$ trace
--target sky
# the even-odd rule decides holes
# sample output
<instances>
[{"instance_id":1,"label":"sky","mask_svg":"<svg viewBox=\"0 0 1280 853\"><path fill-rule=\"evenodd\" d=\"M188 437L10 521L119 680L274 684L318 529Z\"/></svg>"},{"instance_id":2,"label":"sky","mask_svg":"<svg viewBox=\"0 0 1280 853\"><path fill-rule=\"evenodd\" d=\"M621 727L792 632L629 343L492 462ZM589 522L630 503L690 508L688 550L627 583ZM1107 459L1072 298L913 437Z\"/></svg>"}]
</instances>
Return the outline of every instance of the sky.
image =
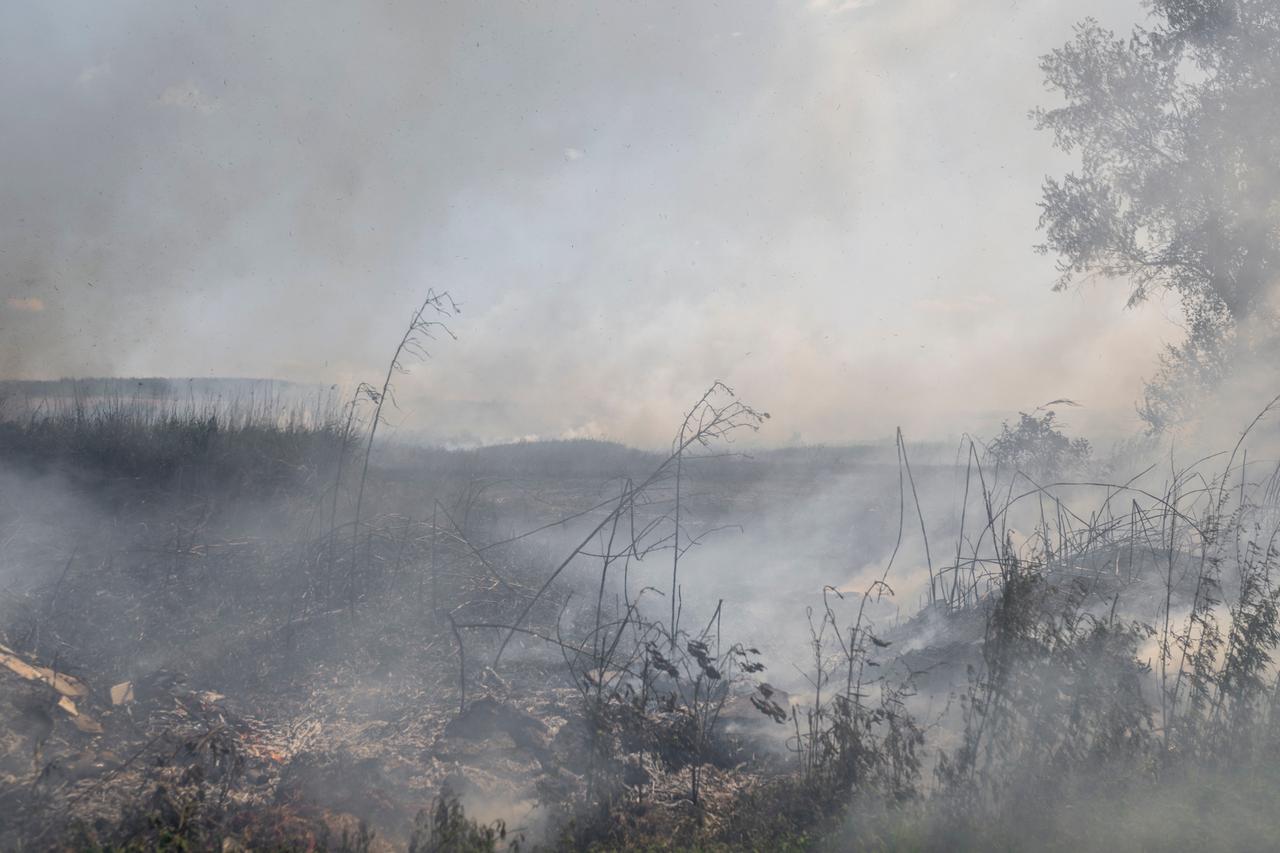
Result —
<instances>
[{"instance_id":1,"label":"sky","mask_svg":"<svg viewBox=\"0 0 1280 853\"><path fill-rule=\"evenodd\" d=\"M0 10L0 377L125 376L242 376L344 384L379 378L411 312L429 289L449 292L463 308L427 361L398 379L397 431L444 442L589 435L655 447L668 441L683 410L716 378L774 417L757 440L774 444L867 440L901 426L913 437L946 439L1064 396L1083 404L1067 418L1078 431L1115 435L1138 428L1132 406L1161 346L1181 337L1174 305L1124 311L1125 286L1113 281L1055 294L1053 260L1034 253L1040 181L1073 165L1026 116L1031 107L1055 102L1042 85L1036 58L1064 42L1086 14L1122 30L1143 19L1138 0L822 0L814 2L288 2L49 2Z\"/></svg>"}]
</instances>

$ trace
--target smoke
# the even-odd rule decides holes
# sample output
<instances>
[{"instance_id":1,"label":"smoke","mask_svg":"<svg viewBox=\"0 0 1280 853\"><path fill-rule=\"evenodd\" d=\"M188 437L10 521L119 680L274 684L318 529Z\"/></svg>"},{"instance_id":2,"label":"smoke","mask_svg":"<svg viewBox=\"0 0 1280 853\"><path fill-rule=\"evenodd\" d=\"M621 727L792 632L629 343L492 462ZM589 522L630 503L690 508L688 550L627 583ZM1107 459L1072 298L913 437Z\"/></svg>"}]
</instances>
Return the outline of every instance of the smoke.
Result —
<instances>
[{"instance_id":1,"label":"smoke","mask_svg":"<svg viewBox=\"0 0 1280 853\"><path fill-rule=\"evenodd\" d=\"M939 413L983 419L1062 394L1084 400L1097 424L1122 429L1154 351L1177 334L1155 311L1121 315L1107 292L1051 297L1052 267L1031 252L1039 177L1060 161L1024 115L1044 98L1033 67L1077 18L1091 11L1122 24L1136 9L1049 3L913 3L738 4L718 7L378 3L356 9L330 4L273 4L269 9L180 4L50 4L4 11L0 103L15 120L0 141L11 202L0 215L0 375L22 378L86 375L269 376L311 382L355 381L380 372L385 349L426 287L451 290L464 305L459 344L441 344L432 364L401 380L401 429L439 441L590 434L648 445L665 443L670 414L715 376L786 419L761 440L833 440L905 426L920 438L941 433Z\"/></svg>"}]
</instances>

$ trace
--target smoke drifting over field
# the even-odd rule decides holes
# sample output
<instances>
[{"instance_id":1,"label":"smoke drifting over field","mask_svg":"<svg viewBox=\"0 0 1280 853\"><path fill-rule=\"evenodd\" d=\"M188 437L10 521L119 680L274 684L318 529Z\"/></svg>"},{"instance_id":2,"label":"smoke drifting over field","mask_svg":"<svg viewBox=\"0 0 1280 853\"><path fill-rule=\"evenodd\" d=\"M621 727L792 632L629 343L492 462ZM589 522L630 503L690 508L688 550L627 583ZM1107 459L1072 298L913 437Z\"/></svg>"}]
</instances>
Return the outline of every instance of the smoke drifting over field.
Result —
<instances>
[{"instance_id":1,"label":"smoke drifting over field","mask_svg":"<svg viewBox=\"0 0 1280 853\"><path fill-rule=\"evenodd\" d=\"M1280 4L1275 0L813 0L803 3L374 2L238 4L72 1L0 11L0 372L0 849L385 851L1270 849L1280 833L1280 392L1274 368L1280 340Z\"/></svg>"},{"instance_id":2,"label":"smoke drifting over field","mask_svg":"<svg viewBox=\"0 0 1280 853\"><path fill-rule=\"evenodd\" d=\"M464 305L461 346L443 363L402 382L409 428L436 439L590 435L653 446L667 440L667 416L717 375L780 415L763 437L774 443L887 435L901 422L913 436L953 436L936 415L983 423L1060 395L1087 402L1081 426L1123 429L1158 344L1181 337L1160 308L1124 314L1108 288L1051 298L1052 265L1031 253L1038 181L1063 164L1025 115L1044 98L1034 63L1089 12L1120 25L1136 18L1138 4L1031 2L883 2L701 5L419 3L222 5L53 3L4 11L0 103L12 120L0 141L8 200L0 219L0 373L15 379L86 375L264 376L323 383L359 380L377 371L382 349L425 287L448 288Z\"/></svg>"}]
</instances>

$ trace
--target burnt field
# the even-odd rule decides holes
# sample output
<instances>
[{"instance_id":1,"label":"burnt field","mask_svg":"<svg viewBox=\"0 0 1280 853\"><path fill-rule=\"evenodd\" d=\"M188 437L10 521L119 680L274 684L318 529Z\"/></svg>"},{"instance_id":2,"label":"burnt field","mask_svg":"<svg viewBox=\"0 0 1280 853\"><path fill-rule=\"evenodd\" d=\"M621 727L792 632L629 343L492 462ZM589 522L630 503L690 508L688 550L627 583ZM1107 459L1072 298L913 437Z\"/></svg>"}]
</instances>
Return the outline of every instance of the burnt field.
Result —
<instances>
[{"instance_id":1,"label":"burnt field","mask_svg":"<svg viewBox=\"0 0 1280 853\"><path fill-rule=\"evenodd\" d=\"M360 410L110 405L22 413L1 423L0 763L1 844L8 849L748 849L1165 848L1262 844L1276 828L1262 803L1271 787L1277 598L1273 583L1276 478L1241 449L1190 468L1103 480L1105 464L1077 458L1069 481L1021 456L1022 472L999 442L947 450L898 444L737 454L731 440L766 417L716 385L685 417L667 454L596 442L549 442L455 451L372 444Z\"/></svg>"},{"instance_id":2,"label":"burnt field","mask_svg":"<svg viewBox=\"0 0 1280 853\"><path fill-rule=\"evenodd\" d=\"M0 495L0 851L930 851L1262 851L1280 841L1280 0L824 0L716 3L238 2L5 3L0 14Z\"/></svg>"},{"instance_id":3,"label":"burnt field","mask_svg":"<svg viewBox=\"0 0 1280 853\"><path fill-rule=\"evenodd\" d=\"M276 410L140 406L131 402L7 418L2 427L4 520L5 843L37 846L190 844L200 849L237 838L252 846L353 846L424 843L420 816L459 801L486 826L503 819L513 832L544 843L570 827L585 803L611 803L625 788L619 775L669 789L654 804L679 823L693 814L678 769L691 767L685 719L675 704L655 714L659 683L656 670L626 735L632 742L589 745L594 717L620 699L648 646L666 668L695 660L659 651L652 627L636 613L619 623L616 581L608 578L607 599L581 587L602 559L638 593L640 572L662 579L672 570L673 479L665 472L619 514L618 498L665 464L662 456L595 442L544 443L462 452L394 447L371 457L367 475L352 422ZM704 538L731 542L774 506L808 500L815 465L734 458L689 459L682 480L681 556ZM719 727L702 720L720 755L708 796L723 798L740 784L729 757L746 746L719 744ZM592 554L600 536L582 538L606 521L615 537L623 520L636 537L630 556ZM593 654L618 666L587 706L583 686L602 677L584 635L615 647L626 631L629 648ZM725 716L748 730L765 720L742 693ZM732 610L756 598L751 576L733 583ZM850 451L823 480L846 478L866 451ZM755 585L773 583L757 559ZM704 620L711 612L690 602L689 612Z\"/></svg>"}]
</instances>

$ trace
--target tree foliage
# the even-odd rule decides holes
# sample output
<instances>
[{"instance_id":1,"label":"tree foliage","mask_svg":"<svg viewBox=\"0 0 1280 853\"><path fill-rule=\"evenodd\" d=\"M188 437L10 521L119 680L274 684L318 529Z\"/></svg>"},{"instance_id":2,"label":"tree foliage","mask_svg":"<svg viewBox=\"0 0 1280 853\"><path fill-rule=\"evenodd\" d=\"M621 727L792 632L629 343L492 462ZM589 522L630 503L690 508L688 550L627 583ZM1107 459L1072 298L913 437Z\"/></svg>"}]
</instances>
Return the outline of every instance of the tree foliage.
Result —
<instances>
[{"instance_id":1,"label":"tree foliage","mask_svg":"<svg viewBox=\"0 0 1280 853\"><path fill-rule=\"evenodd\" d=\"M1058 256L1059 290L1094 275L1129 282L1131 306L1162 290L1179 298L1187 320L1187 341L1169 349L1141 411L1156 428L1175 418L1185 403L1172 386L1219 378L1233 352L1275 339L1276 321L1273 300L1280 271L1280 85L1280 4L1273 0L1149 0L1150 22L1122 38L1089 19L1077 26L1072 41L1041 59L1047 87L1061 94L1064 104L1032 112L1039 128L1052 132L1056 146L1079 157L1079 170L1044 181L1040 223L1045 239L1039 250Z\"/></svg>"},{"instance_id":2,"label":"tree foliage","mask_svg":"<svg viewBox=\"0 0 1280 853\"><path fill-rule=\"evenodd\" d=\"M1008 467L1036 477L1053 477L1077 473L1088 463L1091 455L1091 444L1084 438L1069 438L1057 424L1055 412L1049 410L1040 415L1021 413L1018 424L1011 428L1007 421L1002 426L1001 432L987 447L989 458L999 467Z\"/></svg>"}]
</instances>

